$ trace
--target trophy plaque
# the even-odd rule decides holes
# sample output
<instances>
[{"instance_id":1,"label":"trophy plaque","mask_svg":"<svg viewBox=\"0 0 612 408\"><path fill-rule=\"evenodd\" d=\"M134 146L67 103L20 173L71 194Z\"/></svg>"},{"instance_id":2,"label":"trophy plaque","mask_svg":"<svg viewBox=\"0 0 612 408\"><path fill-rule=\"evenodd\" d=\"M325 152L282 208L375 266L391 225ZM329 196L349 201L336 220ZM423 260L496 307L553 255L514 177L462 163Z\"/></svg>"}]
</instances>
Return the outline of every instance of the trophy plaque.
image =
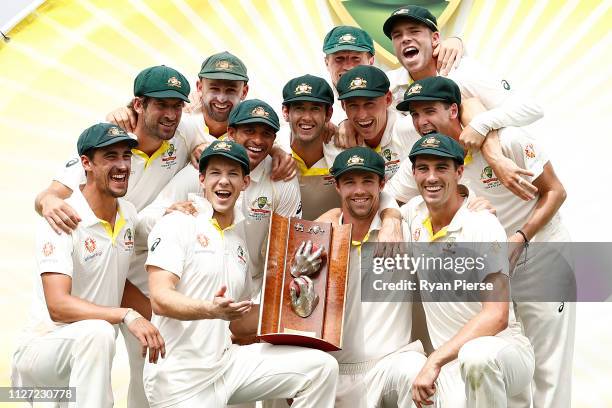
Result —
<instances>
[{"instance_id":1,"label":"trophy plaque","mask_svg":"<svg viewBox=\"0 0 612 408\"><path fill-rule=\"evenodd\" d=\"M340 350L342 346L342 330L348 278L349 257L351 237L351 225L336 225L283 217L274 213L271 219L259 319L258 338L268 343L303 346L328 351Z\"/></svg>"}]
</instances>

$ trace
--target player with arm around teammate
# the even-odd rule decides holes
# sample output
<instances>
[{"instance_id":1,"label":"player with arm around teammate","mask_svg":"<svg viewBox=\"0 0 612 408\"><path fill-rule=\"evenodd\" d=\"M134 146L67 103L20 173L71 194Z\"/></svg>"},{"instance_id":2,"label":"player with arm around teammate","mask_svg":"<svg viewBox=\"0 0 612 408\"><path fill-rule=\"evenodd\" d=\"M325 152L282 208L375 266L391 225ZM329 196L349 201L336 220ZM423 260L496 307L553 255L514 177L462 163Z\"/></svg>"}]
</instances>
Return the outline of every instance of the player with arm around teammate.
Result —
<instances>
[{"instance_id":1,"label":"player with arm around teammate","mask_svg":"<svg viewBox=\"0 0 612 408\"><path fill-rule=\"evenodd\" d=\"M200 178L205 198L197 201L199 211L196 217L178 212L170 214L159 221L149 235L150 252L147 261L154 314L153 319L167 337L168 358L159 366L148 364L145 368L145 388L152 407L222 407L229 404L272 398L293 398L295 407L332 407L337 377L337 365L331 356L317 350L265 344L231 345L230 333L242 336L255 333L259 308L253 307L251 299L249 266L243 215L235 209L236 200L249 183L250 160L245 149L234 141L215 141L203 152L200 162L201 173Z\"/></svg>"}]
</instances>

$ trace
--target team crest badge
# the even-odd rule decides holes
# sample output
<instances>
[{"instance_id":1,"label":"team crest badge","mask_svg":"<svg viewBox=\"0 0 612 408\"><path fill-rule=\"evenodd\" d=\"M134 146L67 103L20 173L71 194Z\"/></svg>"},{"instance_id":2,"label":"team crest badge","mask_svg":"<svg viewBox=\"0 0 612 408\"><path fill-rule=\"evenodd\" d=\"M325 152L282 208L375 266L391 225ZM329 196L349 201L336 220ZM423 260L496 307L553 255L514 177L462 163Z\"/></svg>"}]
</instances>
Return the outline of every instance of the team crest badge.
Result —
<instances>
[{"instance_id":1,"label":"team crest badge","mask_svg":"<svg viewBox=\"0 0 612 408\"><path fill-rule=\"evenodd\" d=\"M267 197L263 196L262 196L257 199L257 205L261 210L266 205L268 201Z\"/></svg>"},{"instance_id":2,"label":"team crest badge","mask_svg":"<svg viewBox=\"0 0 612 408\"><path fill-rule=\"evenodd\" d=\"M311 94L312 92L312 86L308 84L304 83L302 83L296 87L294 94L296 95L307 94Z\"/></svg>"},{"instance_id":3,"label":"team crest badge","mask_svg":"<svg viewBox=\"0 0 612 408\"><path fill-rule=\"evenodd\" d=\"M410 7L405 5L411 2L404 0L327 0L333 18L337 19L343 25L359 27L371 35L375 45L377 61L381 62L387 65L396 65L398 61L394 54L392 42L386 37L381 28L393 9L400 8L394 13L398 15L409 12ZM456 13L461 0L420 0L412 3L426 8L436 17L438 28L442 29Z\"/></svg>"},{"instance_id":4,"label":"team crest badge","mask_svg":"<svg viewBox=\"0 0 612 408\"><path fill-rule=\"evenodd\" d=\"M536 154L534 149L533 144L530 143L525 146L525 154L527 158L535 158Z\"/></svg>"},{"instance_id":5,"label":"team crest badge","mask_svg":"<svg viewBox=\"0 0 612 408\"><path fill-rule=\"evenodd\" d=\"M46 242L43 246L42 251L44 256L47 257L53 254L54 250L54 247L52 243L50 242Z\"/></svg>"},{"instance_id":6,"label":"team crest badge","mask_svg":"<svg viewBox=\"0 0 612 408\"><path fill-rule=\"evenodd\" d=\"M489 179L493 177L493 171L491 167L489 166L487 166L482 170L481 175L481 180L484 180Z\"/></svg>"},{"instance_id":7,"label":"team crest badge","mask_svg":"<svg viewBox=\"0 0 612 408\"><path fill-rule=\"evenodd\" d=\"M422 87L420 84L414 84L414 85L410 87L406 93L406 97L407 96L415 94L420 94Z\"/></svg>"},{"instance_id":8,"label":"team crest badge","mask_svg":"<svg viewBox=\"0 0 612 408\"><path fill-rule=\"evenodd\" d=\"M172 76L167 81L167 85L170 86L174 87L181 88L181 83L176 77Z\"/></svg>"},{"instance_id":9,"label":"team crest badge","mask_svg":"<svg viewBox=\"0 0 612 408\"><path fill-rule=\"evenodd\" d=\"M367 84L367 80L366 80L362 78L358 77L356 78L355 78L351 81L349 86L349 90L352 90L366 88Z\"/></svg>"},{"instance_id":10,"label":"team crest badge","mask_svg":"<svg viewBox=\"0 0 612 408\"><path fill-rule=\"evenodd\" d=\"M206 248L207 247L209 243L209 239L206 235L202 234L198 234L196 238L197 238L198 243L204 248Z\"/></svg>"},{"instance_id":11,"label":"team crest badge","mask_svg":"<svg viewBox=\"0 0 612 408\"><path fill-rule=\"evenodd\" d=\"M218 143L213 147L213 151L223 150L226 151L231 151L231 144L223 141Z\"/></svg>"},{"instance_id":12,"label":"team crest badge","mask_svg":"<svg viewBox=\"0 0 612 408\"><path fill-rule=\"evenodd\" d=\"M233 68L234 68L234 64L233 64L226 60L220 60L215 63L215 68L221 70L229 70Z\"/></svg>"},{"instance_id":13,"label":"team crest badge","mask_svg":"<svg viewBox=\"0 0 612 408\"><path fill-rule=\"evenodd\" d=\"M173 156L173 155L175 152L175 146L171 143L170 143L167 150L166 151L167 156Z\"/></svg>"},{"instance_id":14,"label":"team crest badge","mask_svg":"<svg viewBox=\"0 0 612 408\"><path fill-rule=\"evenodd\" d=\"M259 106L258 106L251 111L251 116L255 116L268 118L269 116L269 112L266 111L263 107Z\"/></svg>"},{"instance_id":15,"label":"team crest badge","mask_svg":"<svg viewBox=\"0 0 612 408\"><path fill-rule=\"evenodd\" d=\"M364 159L361 157L357 155L352 155L347 161L347 166L358 165L360 165L364 163Z\"/></svg>"},{"instance_id":16,"label":"team crest badge","mask_svg":"<svg viewBox=\"0 0 612 408\"><path fill-rule=\"evenodd\" d=\"M390 149L386 149L383 151L383 155L384 157L387 161L391 161L392 157L392 155Z\"/></svg>"},{"instance_id":17,"label":"team crest badge","mask_svg":"<svg viewBox=\"0 0 612 408\"><path fill-rule=\"evenodd\" d=\"M421 143L421 147L430 148L435 148L439 146L440 145L440 141L434 137L432 136L426 139Z\"/></svg>"},{"instance_id":18,"label":"team crest badge","mask_svg":"<svg viewBox=\"0 0 612 408\"><path fill-rule=\"evenodd\" d=\"M341 44L354 44L356 41L356 37L349 33L343 35L338 38L338 43Z\"/></svg>"},{"instance_id":19,"label":"team crest badge","mask_svg":"<svg viewBox=\"0 0 612 408\"><path fill-rule=\"evenodd\" d=\"M112 127L108 130L107 135L107 136L112 137L120 136L125 134L125 132L119 128L117 127Z\"/></svg>"},{"instance_id":20,"label":"team crest badge","mask_svg":"<svg viewBox=\"0 0 612 408\"><path fill-rule=\"evenodd\" d=\"M94 238L88 237L85 241L84 245L86 250L90 253L92 253L95 251L96 247L96 242Z\"/></svg>"}]
</instances>

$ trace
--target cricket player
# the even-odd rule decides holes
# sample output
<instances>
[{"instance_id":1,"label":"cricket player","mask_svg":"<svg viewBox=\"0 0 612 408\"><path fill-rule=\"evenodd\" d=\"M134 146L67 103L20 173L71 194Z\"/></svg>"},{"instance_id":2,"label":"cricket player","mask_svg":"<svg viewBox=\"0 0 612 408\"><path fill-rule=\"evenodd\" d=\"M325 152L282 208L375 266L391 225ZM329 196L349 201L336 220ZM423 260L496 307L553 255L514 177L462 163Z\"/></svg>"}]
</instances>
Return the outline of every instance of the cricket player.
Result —
<instances>
[{"instance_id":1,"label":"cricket player","mask_svg":"<svg viewBox=\"0 0 612 408\"><path fill-rule=\"evenodd\" d=\"M132 204L121 198L126 194L131 170L131 156L138 143L119 127L104 122L87 128L78 139L77 148L81 165L87 175L85 184L73 192L67 203L81 215L82 219L71 235L58 235L44 219L40 219L36 235L36 252L37 274L30 321L13 356L13 386L48 387L75 387L77 407L112 407L111 368L115 351L116 325L126 326L126 335L136 340L142 357L148 350L150 363L155 363L165 355L164 341L156 328L134 309L129 297L123 303L124 287L131 286L126 280L130 258L133 253L136 210Z\"/></svg>"},{"instance_id":2,"label":"cricket player","mask_svg":"<svg viewBox=\"0 0 612 408\"><path fill-rule=\"evenodd\" d=\"M250 261L249 269L255 281L252 286L255 296L259 291L263 274L265 253L269 223L272 212L288 217L301 217L300 187L296 178L286 181L273 181L271 177L272 159L269 154L280 126L278 117L270 105L258 99L251 99L242 102L233 109L228 120L228 140L233 140L244 146L250 159L251 182L239 201L238 206L244 216L248 236L247 249ZM145 237L155 224L174 203L186 201L199 193L197 171L189 166L179 173L160 193L158 198L141 213L141 220L138 233Z\"/></svg>"},{"instance_id":3,"label":"cricket player","mask_svg":"<svg viewBox=\"0 0 612 408\"><path fill-rule=\"evenodd\" d=\"M363 140L365 145L377 152L385 161L385 179L390 180L399 168L402 160L406 158L410 148L419 137L415 131L409 119L390 108L392 101L392 95L389 89L389 80L383 71L371 65L360 65L343 74L337 84L337 88L342 105L346 113L348 121ZM334 157L340 151L336 146L325 145L325 155Z\"/></svg>"},{"instance_id":4,"label":"cricket player","mask_svg":"<svg viewBox=\"0 0 612 408\"><path fill-rule=\"evenodd\" d=\"M535 200L523 201L502 185L481 153L476 152L466 155L462 182L478 195L487 198L497 210L497 215L503 227L515 259L520 255L521 260L514 272L512 283L513 296L532 301L528 302L519 301L515 303L516 314L534 348L536 365L533 386L534 407L569 407L571 403L571 388L572 366L575 331L575 302L533 302L542 298L545 291L552 286L574 288L571 259L562 251L562 242L570 242L570 237L559 216L558 211L567 196L565 190L544 150L523 129L510 127L498 130L503 155L534 174L529 180L538 188ZM423 135L432 132L441 132L459 141L462 129L457 113L462 100L459 88L452 80L441 77L430 77L414 82L406 93L404 101L398 105L398 109L410 111L415 127ZM409 169L403 167L394 180L408 185L410 178L406 176ZM550 242L554 244L527 246L529 242Z\"/></svg>"},{"instance_id":5,"label":"cricket player","mask_svg":"<svg viewBox=\"0 0 612 408\"><path fill-rule=\"evenodd\" d=\"M189 96L195 100L191 106L185 106L180 125L198 134L208 143L218 139L223 139L227 137L228 118L231 111L235 106L246 98L249 88L248 83L249 79L247 69L242 60L234 54L225 51L208 56L202 63L196 84L196 91ZM275 145L270 154L273 158L273 180L279 180L283 179L288 180L295 176L295 165L291 156L279 146ZM106 119L112 123L116 123L128 131L132 131L137 121L137 112L129 107L121 107L108 114ZM197 169L197 161L193 166Z\"/></svg>"},{"instance_id":6,"label":"cricket player","mask_svg":"<svg viewBox=\"0 0 612 408\"><path fill-rule=\"evenodd\" d=\"M510 126L525 126L541 118L543 114L540 106L512 88L507 80L496 77L481 64L470 57L464 57L455 69L447 75L458 84L464 98L476 97L483 103L487 110L472 117L463 118L469 125L464 127L460 140L468 150L474 151L480 149L483 143L493 143L489 150L484 151L485 156L504 185L520 197L526 200L532 199L536 189L522 176L533 176L528 171L518 168L512 161L504 160L497 143L484 139L492 130ZM403 95L412 82L429 76L444 75L439 69L434 53L440 41L436 18L425 8L419 6L411 5L398 8L392 12L383 25L384 34L391 39L395 54L402 66L387 73L391 83L390 88L393 95L394 106L403 100Z\"/></svg>"},{"instance_id":7,"label":"cricket player","mask_svg":"<svg viewBox=\"0 0 612 408\"><path fill-rule=\"evenodd\" d=\"M337 364L331 356L317 350L298 347L261 344L239 346L231 344L230 333L244 335L256 333L258 308L252 306L246 230L242 211L235 208L236 201L249 184L249 174L253 157L239 143L229 140L213 142L203 153L200 160L200 180L205 199L197 199L198 213L196 217L180 212L174 212L164 217L156 224L149 237L150 252L147 261L154 314L153 319L167 340L168 357L159 365L147 364L144 373L147 396L152 407L223 407L227 404L239 403L271 398L293 398L293 407L332 407L338 374Z\"/></svg>"},{"instance_id":8,"label":"cricket player","mask_svg":"<svg viewBox=\"0 0 612 408\"><path fill-rule=\"evenodd\" d=\"M169 67L161 65L148 68L140 72L134 80L134 93L133 108L139 115L134 133L139 143L138 147L132 150L131 165L131 174L125 199L131 203L140 211L155 198L164 185L168 183L176 173L188 164L193 151L205 141L200 134L181 121L183 105L189 101L190 86L186 78L179 72ZM78 159L74 158L66 163L48 189L39 194L36 201L36 208L58 233L76 228L81 216L76 210L63 200L79 189L79 185L83 184L83 169ZM148 294L148 285L144 262L146 258L146 236L134 236L134 255L131 260L128 280L134 285L128 287L126 297L133 297L139 305L138 309L146 318L150 318L151 310ZM122 326L130 363L130 385L128 393L128 407L142 407L147 405L142 384L142 370L144 363L138 342L128 335L126 329Z\"/></svg>"},{"instance_id":9,"label":"cricket player","mask_svg":"<svg viewBox=\"0 0 612 408\"><path fill-rule=\"evenodd\" d=\"M421 290L429 334L435 351L429 355L426 362L412 384L412 398L418 407L430 405L433 401L439 407L506 407L510 398L519 394L528 394L534 367L534 353L529 341L522 335L520 325L515 319L509 300L508 258L505 245L506 235L501 225L493 215L485 211L469 211L466 207L467 199L460 194L458 186L464 171L464 151L456 140L439 133L430 133L419 140L412 148L409 157L413 164L413 172L421 196L415 198L401 208L407 227L405 234L413 243L430 243L419 247L413 246L413 251L425 251L429 258L445 258L466 249L481 259L482 264L463 274L474 273L478 283L490 285L489 289L480 291L482 301L437 301L433 293ZM449 282L455 270L445 271L421 266L417 271L419 278L431 281L431 277L444 272Z\"/></svg>"},{"instance_id":10,"label":"cricket player","mask_svg":"<svg viewBox=\"0 0 612 408\"><path fill-rule=\"evenodd\" d=\"M358 65L375 65L375 50L374 43L370 35L360 28L351 26L336 26L326 34L323 42L324 62L334 89L336 89L338 82L342 75ZM449 71L453 65L459 63L464 50L460 38L451 37L439 43L439 47L435 49L433 55L438 63L437 67L443 75ZM346 148L355 145L355 130L345 122L346 115L339 102L334 108L331 122L339 126L339 137L335 139L335 143L340 147ZM337 129L331 129L328 133L333 134ZM360 139L357 145L362 144Z\"/></svg>"},{"instance_id":11,"label":"cricket player","mask_svg":"<svg viewBox=\"0 0 612 408\"><path fill-rule=\"evenodd\" d=\"M339 361L340 375L336 397L336 407L366 407L393 406L406 407L410 405L410 385L426 359L420 342L411 343L412 313L412 304L408 302L361 302L361 245L365 242L376 242L381 225L380 212L381 193L385 182L385 163L381 156L368 147L354 147L344 151L336 157L332 170L341 203L341 214L336 222L343 224L352 224L352 239L343 333L343 350L330 353Z\"/></svg>"}]
</instances>

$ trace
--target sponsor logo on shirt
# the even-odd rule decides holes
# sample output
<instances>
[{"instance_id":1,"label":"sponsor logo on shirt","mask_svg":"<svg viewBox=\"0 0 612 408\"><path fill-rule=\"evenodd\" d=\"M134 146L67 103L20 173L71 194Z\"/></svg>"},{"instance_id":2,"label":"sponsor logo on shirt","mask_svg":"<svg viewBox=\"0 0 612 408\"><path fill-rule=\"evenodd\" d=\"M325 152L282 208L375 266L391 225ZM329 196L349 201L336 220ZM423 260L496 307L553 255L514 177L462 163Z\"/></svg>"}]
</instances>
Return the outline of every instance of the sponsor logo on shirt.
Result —
<instances>
[{"instance_id":1,"label":"sponsor logo on shirt","mask_svg":"<svg viewBox=\"0 0 612 408\"><path fill-rule=\"evenodd\" d=\"M124 234L124 245L126 248L126 249L130 250L134 247L133 233L131 228L127 228L126 232Z\"/></svg>"},{"instance_id":2,"label":"sponsor logo on shirt","mask_svg":"<svg viewBox=\"0 0 612 408\"><path fill-rule=\"evenodd\" d=\"M271 200L265 196L261 196L254 200L251 204L249 211L249 216L254 219L259 220L269 217L271 210Z\"/></svg>"},{"instance_id":3,"label":"sponsor logo on shirt","mask_svg":"<svg viewBox=\"0 0 612 408\"><path fill-rule=\"evenodd\" d=\"M532 159L536 157L536 155L533 144L530 143L526 145L524 150L525 154L526 157Z\"/></svg>"},{"instance_id":4,"label":"sponsor logo on shirt","mask_svg":"<svg viewBox=\"0 0 612 408\"><path fill-rule=\"evenodd\" d=\"M167 168L169 169L173 167L176 163L176 149L174 145L175 144L170 143L167 149L162 156L161 161L162 159L162 168Z\"/></svg>"},{"instance_id":5,"label":"sponsor logo on shirt","mask_svg":"<svg viewBox=\"0 0 612 408\"><path fill-rule=\"evenodd\" d=\"M86 250L90 255L85 256L84 258L84 262L86 262L96 257L101 256L102 252L103 251L96 251L97 245L95 239L91 237L89 237L84 241L84 246Z\"/></svg>"},{"instance_id":6,"label":"sponsor logo on shirt","mask_svg":"<svg viewBox=\"0 0 612 408\"><path fill-rule=\"evenodd\" d=\"M150 248L151 252L155 251L155 250L159 244L161 240L161 238L157 238L153 243Z\"/></svg>"},{"instance_id":7,"label":"sponsor logo on shirt","mask_svg":"<svg viewBox=\"0 0 612 408\"><path fill-rule=\"evenodd\" d=\"M206 248L209 244L209 239L206 235L202 234L198 234L196 238L198 242L202 248Z\"/></svg>"},{"instance_id":8,"label":"sponsor logo on shirt","mask_svg":"<svg viewBox=\"0 0 612 408\"><path fill-rule=\"evenodd\" d=\"M482 170L481 175L481 182L485 184L487 189L488 189L500 186L501 184L490 166L487 166Z\"/></svg>"},{"instance_id":9,"label":"sponsor logo on shirt","mask_svg":"<svg viewBox=\"0 0 612 408\"><path fill-rule=\"evenodd\" d=\"M243 265L247 263L246 262L245 252L241 245L238 245L237 250L237 255L238 259Z\"/></svg>"},{"instance_id":10,"label":"sponsor logo on shirt","mask_svg":"<svg viewBox=\"0 0 612 408\"><path fill-rule=\"evenodd\" d=\"M76 164L79 160L78 158L74 158L70 160L65 164L66 169L67 168L70 167Z\"/></svg>"},{"instance_id":11,"label":"sponsor logo on shirt","mask_svg":"<svg viewBox=\"0 0 612 408\"><path fill-rule=\"evenodd\" d=\"M42 251L44 256L47 257L48 257L53 254L54 250L54 247L52 243L50 242L46 242L43 246Z\"/></svg>"}]
</instances>

